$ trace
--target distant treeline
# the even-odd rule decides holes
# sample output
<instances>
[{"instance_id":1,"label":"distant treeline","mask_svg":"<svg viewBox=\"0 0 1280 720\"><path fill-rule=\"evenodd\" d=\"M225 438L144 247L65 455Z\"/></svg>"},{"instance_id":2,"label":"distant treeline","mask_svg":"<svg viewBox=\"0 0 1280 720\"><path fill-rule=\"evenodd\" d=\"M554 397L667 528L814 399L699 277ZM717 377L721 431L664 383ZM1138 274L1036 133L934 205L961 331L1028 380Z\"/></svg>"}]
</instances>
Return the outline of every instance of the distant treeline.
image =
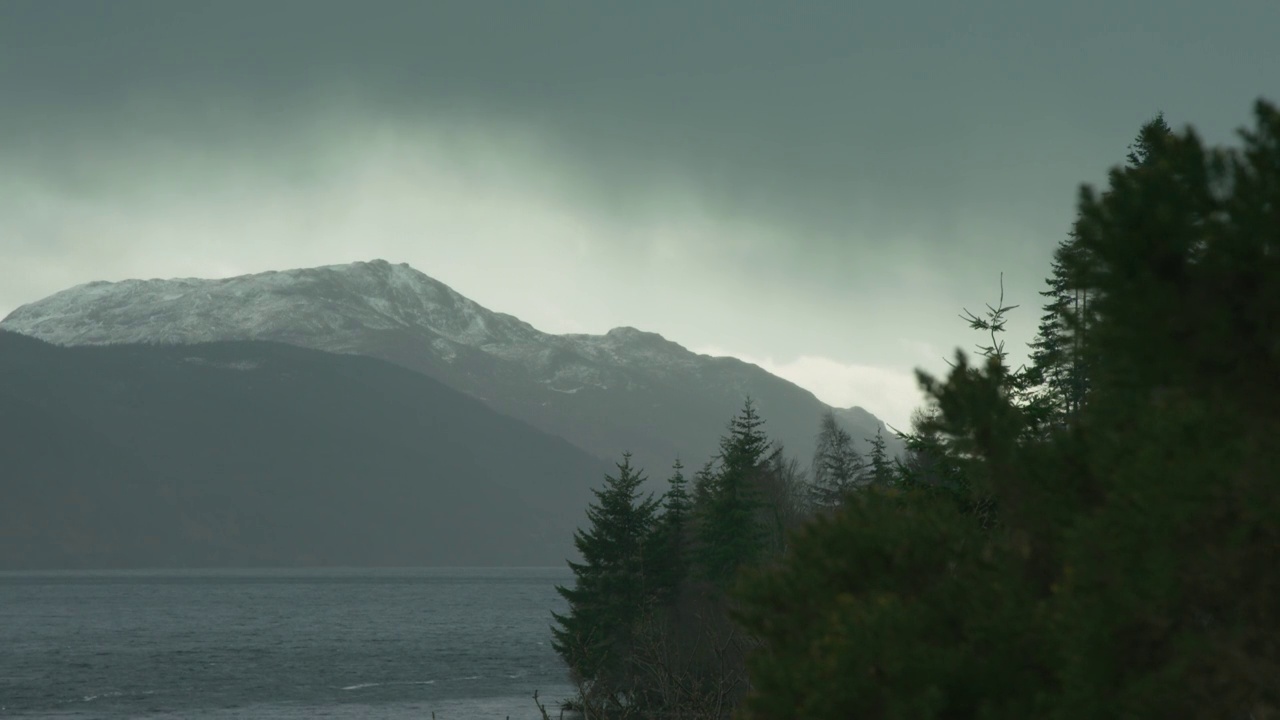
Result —
<instances>
[{"instance_id":1,"label":"distant treeline","mask_svg":"<svg viewBox=\"0 0 1280 720\"><path fill-rule=\"evenodd\" d=\"M579 689L578 705L592 718L871 718L1198 718L1258 720L1280 716L1280 110L1260 100L1240 148L1206 148L1193 129L1175 133L1159 115L1142 127L1124 166L1111 170L1107 190L1081 189L1073 229L1055 253L1030 364L1011 369L1000 336L1012 307L1001 302L965 319L984 336L977 365L959 351L945 380L918 373L928 403L914 415L905 457L888 460L880 437L864 458L830 416L821 419L816 453L806 468L771 440L750 399L728 427L718 455L687 478L678 461L662 498L641 494L642 473L624 456L587 511L565 615L555 615L554 643Z\"/></svg>"}]
</instances>

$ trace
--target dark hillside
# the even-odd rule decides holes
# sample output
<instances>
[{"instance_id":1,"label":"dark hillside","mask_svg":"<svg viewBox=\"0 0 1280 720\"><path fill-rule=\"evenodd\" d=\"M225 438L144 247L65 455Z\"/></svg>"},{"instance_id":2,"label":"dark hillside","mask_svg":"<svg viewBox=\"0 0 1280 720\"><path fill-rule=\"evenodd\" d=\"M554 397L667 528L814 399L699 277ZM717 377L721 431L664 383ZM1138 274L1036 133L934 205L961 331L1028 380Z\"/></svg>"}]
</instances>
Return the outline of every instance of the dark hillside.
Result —
<instances>
[{"instance_id":1,"label":"dark hillside","mask_svg":"<svg viewBox=\"0 0 1280 720\"><path fill-rule=\"evenodd\" d=\"M605 465L560 439L529 427L423 375L375 359L333 354L267 342L231 342L181 346L133 345L62 348L11 333L0 333L0 533L0 567L67 567L277 565L494 565L559 564L570 550L570 535Z\"/></svg>"}]
</instances>

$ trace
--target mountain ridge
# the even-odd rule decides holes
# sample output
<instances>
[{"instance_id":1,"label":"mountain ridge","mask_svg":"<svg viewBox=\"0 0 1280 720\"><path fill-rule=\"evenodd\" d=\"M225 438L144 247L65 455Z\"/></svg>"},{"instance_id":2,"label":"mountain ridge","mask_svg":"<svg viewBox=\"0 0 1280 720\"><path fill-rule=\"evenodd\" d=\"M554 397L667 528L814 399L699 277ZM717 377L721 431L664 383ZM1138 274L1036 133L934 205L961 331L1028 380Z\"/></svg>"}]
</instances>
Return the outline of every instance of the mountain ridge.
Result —
<instances>
[{"instance_id":1,"label":"mountain ridge","mask_svg":"<svg viewBox=\"0 0 1280 720\"><path fill-rule=\"evenodd\" d=\"M0 321L0 327L62 345L107 344L126 342L192 343L226 340L273 340L331 352L371 355L414 369L484 401L492 407L566 439L599 457L614 457L629 449L644 466L658 472L676 458L699 461L715 454L719 434L746 395L755 396L778 439L806 461L821 412L834 409L856 439L865 440L884 424L862 408L832 409L807 390L744 361L695 353L656 333L621 325L600 335L545 333L513 315L491 311L409 265L380 260L259 273L220 279L181 278L85 283L22 306ZM896 438L886 431L891 450L898 450Z\"/></svg>"}]
</instances>

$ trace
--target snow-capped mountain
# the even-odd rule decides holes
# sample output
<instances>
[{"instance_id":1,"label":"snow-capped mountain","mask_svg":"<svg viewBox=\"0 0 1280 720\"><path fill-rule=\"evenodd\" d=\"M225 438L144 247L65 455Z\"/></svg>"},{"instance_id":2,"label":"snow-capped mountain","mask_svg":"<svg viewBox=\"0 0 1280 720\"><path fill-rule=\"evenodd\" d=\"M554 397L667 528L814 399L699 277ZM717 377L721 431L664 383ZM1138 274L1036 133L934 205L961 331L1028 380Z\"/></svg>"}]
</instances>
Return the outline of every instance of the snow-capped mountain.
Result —
<instances>
[{"instance_id":1,"label":"snow-capped mountain","mask_svg":"<svg viewBox=\"0 0 1280 720\"><path fill-rule=\"evenodd\" d=\"M808 391L740 360L699 355L657 334L622 326L602 335L544 333L513 316L488 310L408 265L376 261L256 274L224 279L135 280L87 283L18 308L0 323L1 328L64 345L130 343L187 343L233 339L274 340L327 351L380 357L421 372L485 401L493 408L555 434L602 458L615 458L625 450L657 477L679 456L687 465L699 464L716 453L718 437L747 394L755 398L772 437L782 441L789 451L807 460L824 405ZM873 436L882 423L859 407L836 412L855 439Z\"/></svg>"}]
</instances>

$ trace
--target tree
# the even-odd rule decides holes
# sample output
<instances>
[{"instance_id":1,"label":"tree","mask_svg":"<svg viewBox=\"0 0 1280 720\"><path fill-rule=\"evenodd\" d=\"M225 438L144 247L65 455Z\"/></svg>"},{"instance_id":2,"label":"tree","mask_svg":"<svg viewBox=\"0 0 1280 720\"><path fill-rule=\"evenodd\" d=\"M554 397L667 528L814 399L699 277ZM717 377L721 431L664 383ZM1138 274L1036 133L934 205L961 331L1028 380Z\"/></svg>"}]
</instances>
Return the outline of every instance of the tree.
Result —
<instances>
[{"instance_id":1,"label":"tree","mask_svg":"<svg viewBox=\"0 0 1280 720\"><path fill-rule=\"evenodd\" d=\"M828 410L822 416L810 473L811 477L810 495L817 510L829 512L839 507L846 495L853 491L864 470L863 461L855 449L850 435L837 421L833 412Z\"/></svg>"},{"instance_id":2,"label":"tree","mask_svg":"<svg viewBox=\"0 0 1280 720\"><path fill-rule=\"evenodd\" d=\"M919 408L912 413L910 432L898 432L899 437L904 441L905 451L903 456L895 460L894 475L894 486L906 490L919 490L929 492L950 492L959 497L966 489L962 465L953 455L939 429L940 422L937 407L927 409Z\"/></svg>"},{"instance_id":3,"label":"tree","mask_svg":"<svg viewBox=\"0 0 1280 720\"><path fill-rule=\"evenodd\" d=\"M606 475L603 489L592 489L597 500L586 509L590 528L576 532L573 540L583 562L568 562L575 577L574 588L557 586L557 592L568 601L569 611L565 616L554 612L553 647L568 666L587 704L622 705L633 681L628 661L633 631L644 612L652 591L646 573L644 547L653 530L657 503L651 496L642 496L640 489L646 478L630 464L630 454L625 452L616 476Z\"/></svg>"},{"instance_id":4,"label":"tree","mask_svg":"<svg viewBox=\"0 0 1280 720\"><path fill-rule=\"evenodd\" d=\"M945 381L920 375L937 417L927 420L950 447L974 496L990 496L999 507L998 521L986 528L940 495L909 486L858 494L856 503L804 530L783 564L760 572L743 587L741 619L768 647L754 656L747 718L950 717L1021 718L1260 718L1280 716L1280 576L1273 571L1280 516L1280 351L1274 318L1280 317L1280 110L1259 101L1242 150L1206 150L1192 130L1177 136L1144 127L1141 165L1114 169L1105 192L1082 189L1073 235L1078 252L1065 272L1089 298L1084 353L1088 396L1065 431L1036 436L998 358L974 368L960 352Z\"/></svg>"},{"instance_id":5,"label":"tree","mask_svg":"<svg viewBox=\"0 0 1280 720\"><path fill-rule=\"evenodd\" d=\"M705 484L705 495L699 507L699 563L705 578L723 588L728 586L741 568L759 561L765 545L765 533L761 523L762 501L759 490L762 478L768 469L769 440L762 430L764 422L759 416L751 399L747 398L740 414L731 420L728 434L722 439L718 470L712 482Z\"/></svg>"},{"instance_id":6,"label":"tree","mask_svg":"<svg viewBox=\"0 0 1280 720\"><path fill-rule=\"evenodd\" d=\"M914 414L911 433L898 433L908 450L907 461L895 463L892 473L893 482L898 488L922 490L925 497L942 497L965 515L976 519L984 530L992 530L997 522L995 498L982 480L985 470L982 460L983 449L990 439L986 429L973 425L967 406L976 400L982 407L998 408L1005 428L1023 440L1039 437L1046 415L1042 399L1034 394L1035 374L1025 366L1011 371L1005 362L1007 354L999 334L1006 331L1006 313L1018 307L1004 305L1003 273L1001 274L999 299L995 307L989 304L983 318L966 309L961 317L972 329L986 333L988 345L977 344L978 354L986 359L983 367L971 368L963 353L957 350L955 363L948 361L952 372L947 384L952 387L962 386L982 397L958 399L955 392L943 392L944 384L926 373L917 370L917 378L926 394L927 409Z\"/></svg>"},{"instance_id":7,"label":"tree","mask_svg":"<svg viewBox=\"0 0 1280 720\"><path fill-rule=\"evenodd\" d=\"M864 468L860 478L860 483L866 485L888 486L894 479L893 464L888 458L885 442L881 428L877 428L876 437L867 439L870 445L870 451L868 455L868 463Z\"/></svg>"},{"instance_id":8,"label":"tree","mask_svg":"<svg viewBox=\"0 0 1280 720\"><path fill-rule=\"evenodd\" d=\"M1049 299L1044 308L1036 336L1030 344L1032 364L1030 378L1046 411L1046 424L1058 429L1075 417L1082 405L1087 384L1077 338L1073 336L1067 318L1079 314L1081 294L1073 288L1060 257L1070 252L1070 240L1060 244L1051 265L1051 275L1046 281L1048 289L1038 294Z\"/></svg>"},{"instance_id":9,"label":"tree","mask_svg":"<svg viewBox=\"0 0 1280 720\"><path fill-rule=\"evenodd\" d=\"M1076 235L1090 262L1082 276L1093 296L1093 324L1087 345L1091 388L1076 442L1068 446L1085 508L1063 543L1055 629L1062 646L1064 688L1058 703L1062 714L1108 712L1193 717L1261 717L1280 712L1280 647L1256 639L1280 634L1277 616L1257 609L1280 606L1280 586L1261 558L1280 541L1275 523L1261 520L1280 513L1273 468L1280 466L1274 439L1280 414L1274 377L1280 369L1273 320L1280 311L1280 270L1275 253L1280 230L1275 209L1280 199L1280 112L1259 102L1256 132L1244 132L1244 151L1206 150L1193 130L1173 137L1156 123L1143 128L1141 165L1112 170L1107 192L1082 191Z\"/></svg>"},{"instance_id":10,"label":"tree","mask_svg":"<svg viewBox=\"0 0 1280 720\"><path fill-rule=\"evenodd\" d=\"M687 482L684 476L682 463L677 459L674 463L667 490L662 499L662 513L655 524L650 540L649 564L653 590L660 604L669 605L673 602L681 586L688 574L692 544L692 500L686 488Z\"/></svg>"},{"instance_id":11,"label":"tree","mask_svg":"<svg viewBox=\"0 0 1280 720\"><path fill-rule=\"evenodd\" d=\"M1173 137L1173 131L1165 120L1162 110L1154 118L1143 125L1134 141L1129 147L1130 151L1126 157L1130 168L1139 168L1150 164L1159 148L1167 140Z\"/></svg>"},{"instance_id":12,"label":"tree","mask_svg":"<svg viewBox=\"0 0 1280 720\"><path fill-rule=\"evenodd\" d=\"M764 506L766 534L765 550L768 555L777 555L785 551L790 533L809 518L809 502L808 493L812 486L807 480L798 460L787 455L783 446L774 445L768 457L766 470L763 474L759 494Z\"/></svg>"},{"instance_id":13,"label":"tree","mask_svg":"<svg viewBox=\"0 0 1280 720\"><path fill-rule=\"evenodd\" d=\"M995 705L1013 689L1030 694L1043 685L1030 610L1018 605L1024 590L992 591L996 583L1009 583L1000 573L1007 560L1003 553L986 562L976 561L973 549L984 543L977 526L945 501L917 491L900 491L874 486L853 495L836 514L819 516L798 533L785 563L750 575L740 591L739 622L764 645L748 659L752 686L741 716L755 720L878 718L979 718L982 707ZM1032 704L1019 694L1000 718L1034 718Z\"/></svg>"},{"instance_id":14,"label":"tree","mask_svg":"<svg viewBox=\"0 0 1280 720\"><path fill-rule=\"evenodd\" d=\"M1044 424L1061 429L1077 417L1091 388L1087 345L1095 319L1094 306L1100 288L1088 278L1096 271L1094 259L1081 243L1074 229L1055 251L1047 289L1039 294L1048 298L1035 339L1030 343L1032 366L1030 383L1038 387L1040 400L1044 408ZM1159 112L1154 119L1143 125L1134 141L1129 147L1128 168L1134 170L1149 166L1156 158L1160 148L1173 133Z\"/></svg>"}]
</instances>

